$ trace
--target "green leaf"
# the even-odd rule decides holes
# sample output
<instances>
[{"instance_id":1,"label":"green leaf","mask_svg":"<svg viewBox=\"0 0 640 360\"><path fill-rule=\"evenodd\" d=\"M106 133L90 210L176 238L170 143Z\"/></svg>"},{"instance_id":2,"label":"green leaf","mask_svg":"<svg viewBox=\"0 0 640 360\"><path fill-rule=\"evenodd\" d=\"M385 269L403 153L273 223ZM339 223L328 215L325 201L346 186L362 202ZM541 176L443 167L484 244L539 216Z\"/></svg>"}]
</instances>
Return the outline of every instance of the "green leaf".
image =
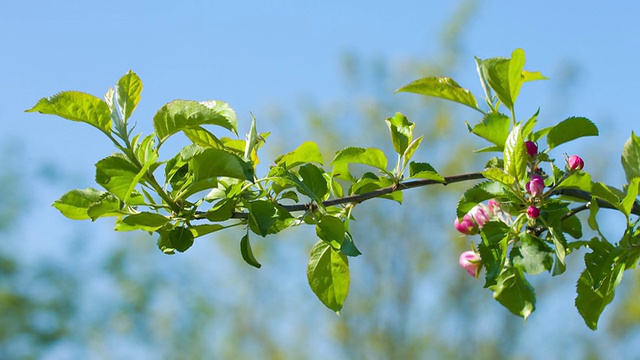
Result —
<instances>
[{"instance_id":1,"label":"green leaf","mask_svg":"<svg viewBox=\"0 0 640 360\"><path fill-rule=\"evenodd\" d=\"M216 203L212 208L208 210L206 214L206 218L210 221L214 222L218 222L225 221L231 218L234 210L236 206L237 200L233 198L224 198Z\"/></svg>"},{"instance_id":2,"label":"green leaf","mask_svg":"<svg viewBox=\"0 0 640 360\"><path fill-rule=\"evenodd\" d=\"M143 212L135 214L129 215L116 222L115 231L131 231L135 230L154 231L159 229L166 225L170 220L161 214L146 212Z\"/></svg>"},{"instance_id":3,"label":"green leaf","mask_svg":"<svg viewBox=\"0 0 640 360\"><path fill-rule=\"evenodd\" d=\"M506 141L504 151L504 170L518 181L525 179L527 173L528 155L522 134L521 127L520 125L516 125L510 133Z\"/></svg>"},{"instance_id":4,"label":"green leaf","mask_svg":"<svg viewBox=\"0 0 640 360\"><path fill-rule=\"evenodd\" d=\"M480 202L491 199L503 193L503 189L500 183L487 181L478 184L473 187L466 190L461 197L458 203L456 213L459 219L461 218L475 206Z\"/></svg>"},{"instance_id":5,"label":"green leaf","mask_svg":"<svg viewBox=\"0 0 640 360\"><path fill-rule=\"evenodd\" d=\"M509 82L510 98L513 104L515 103L524 80L523 74L523 70L525 62L525 52L521 49L517 49L512 52L510 61L509 62Z\"/></svg>"},{"instance_id":6,"label":"green leaf","mask_svg":"<svg viewBox=\"0 0 640 360\"><path fill-rule=\"evenodd\" d=\"M576 171L571 174L567 177L557 186L556 186L555 190L566 189L575 189L582 190L587 192L591 192L592 188L591 177L589 173L584 172L580 171Z\"/></svg>"},{"instance_id":7,"label":"green leaf","mask_svg":"<svg viewBox=\"0 0 640 360\"><path fill-rule=\"evenodd\" d=\"M489 85L494 91L499 100L509 109L513 109L513 100L511 97L511 90L509 85L510 73L509 65L510 61L509 59L501 57L492 58L483 60L482 65L483 75Z\"/></svg>"},{"instance_id":8,"label":"green leaf","mask_svg":"<svg viewBox=\"0 0 640 360\"><path fill-rule=\"evenodd\" d=\"M509 134L510 122L510 118L504 114L498 113L489 113L484 116L482 120L472 128L471 132L480 137L496 145L495 151L503 151L506 140Z\"/></svg>"},{"instance_id":9,"label":"green leaf","mask_svg":"<svg viewBox=\"0 0 640 360\"><path fill-rule=\"evenodd\" d=\"M550 271L552 268L554 260L554 251L540 239L527 233L520 234L521 244L519 247L514 248L514 254L512 260L514 266L531 275L535 275L545 271Z\"/></svg>"},{"instance_id":10,"label":"green leaf","mask_svg":"<svg viewBox=\"0 0 640 360\"><path fill-rule=\"evenodd\" d=\"M189 249L193 245L194 241L194 236L192 232L188 228L184 227L177 227L169 232L168 236L172 247L179 252L183 252Z\"/></svg>"},{"instance_id":11,"label":"green leaf","mask_svg":"<svg viewBox=\"0 0 640 360\"><path fill-rule=\"evenodd\" d=\"M491 168L485 169L482 173L485 178L496 181L510 187L516 182L515 178L511 175L505 172L502 168L493 167Z\"/></svg>"},{"instance_id":12,"label":"green leaf","mask_svg":"<svg viewBox=\"0 0 640 360\"><path fill-rule=\"evenodd\" d=\"M599 208L596 197L592 197L592 200L589 207L589 211L590 211L588 219L588 224L591 229L600 233L599 228L596 217L598 210L599 212Z\"/></svg>"},{"instance_id":13,"label":"green leaf","mask_svg":"<svg viewBox=\"0 0 640 360\"><path fill-rule=\"evenodd\" d=\"M221 177L228 177L243 180L253 181L254 173L252 165L237 155L223 150L211 148L206 148L194 156L190 161L194 176L194 182L206 179Z\"/></svg>"},{"instance_id":14,"label":"green leaf","mask_svg":"<svg viewBox=\"0 0 640 360\"><path fill-rule=\"evenodd\" d=\"M575 239L579 239L582 238L582 226L580 221L577 216L573 215L566 218L562 221L562 231L570 235Z\"/></svg>"},{"instance_id":15,"label":"green leaf","mask_svg":"<svg viewBox=\"0 0 640 360\"><path fill-rule=\"evenodd\" d=\"M352 257L356 257L362 254L355 244L352 237L348 231L345 231L345 237L340 248L340 252L348 256Z\"/></svg>"},{"instance_id":16,"label":"green leaf","mask_svg":"<svg viewBox=\"0 0 640 360\"><path fill-rule=\"evenodd\" d=\"M66 193L52 204L52 206L59 210L65 217L75 220L83 220L90 219L90 217L87 213L89 207L100 199L104 195L108 193L92 188L87 189L75 189Z\"/></svg>"},{"instance_id":17,"label":"green leaf","mask_svg":"<svg viewBox=\"0 0 640 360\"><path fill-rule=\"evenodd\" d=\"M248 233L242 237L240 244L241 253L242 257L249 265L259 268L262 266L257 260L254 255L250 244L249 237Z\"/></svg>"},{"instance_id":18,"label":"green leaf","mask_svg":"<svg viewBox=\"0 0 640 360\"><path fill-rule=\"evenodd\" d=\"M133 191L140 177L138 168L133 164L122 154L115 154L99 161L96 165L96 173L95 178L96 182L115 195L124 202L128 204L136 203L139 200L135 198L131 199Z\"/></svg>"},{"instance_id":19,"label":"green leaf","mask_svg":"<svg viewBox=\"0 0 640 360\"><path fill-rule=\"evenodd\" d=\"M317 199L323 199L328 192L328 187L327 182L323 175L324 171L320 169L316 166L310 163L307 163L299 168L298 172L301 177L303 182L309 190L311 190Z\"/></svg>"},{"instance_id":20,"label":"green leaf","mask_svg":"<svg viewBox=\"0 0 640 360\"><path fill-rule=\"evenodd\" d=\"M592 196L599 198L606 201L616 207L620 209L620 203L621 203L620 199L610 187L603 183L598 182L592 184L591 191L590 191Z\"/></svg>"},{"instance_id":21,"label":"green leaf","mask_svg":"<svg viewBox=\"0 0 640 360\"><path fill-rule=\"evenodd\" d=\"M482 264L486 271L486 277L485 288L495 285L503 267L506 257L507 244L509 239L509 227L504 223L500 221L489 221L483 227L480 233L482 240L478 247L482 260Z\"/></svg>"},{"instance_id":22,"label":"green leaf","mask_svg":"<svg viewBox=\"0 0 640 360\"><path fill-rule=\"evenodd\" d=\"M342 244L345 238L345 231L343 222L339 218L329 215L325 215L316 223L316 235L322 240L326 242L332 246L335 250L340 250Z\"/></svg>"},{"instance_id":23,"label":"green leaf","mask_svg":"<svg viewBox=\"0 0 640 360\"><path fill-rule=\"evenodd\" d=\"M187 138L193 142L193 143L205 148L207 147L219 149L224 149L225 145L214 135L210 132L202 127L197 126L189 129L184 129L183 132Z\"/></svg>"},{"instance_id":24,"label":"green leaf","mask_svg":"<svg viewBox=\"0 0 640 360\"><path fill-rule=\"evenodd\" d=\"M636 199L638 195L639 190L640 178L634 178L629 182L629 186L627 188L627 193L625 197L621 203L621 207L627 218L630 216L633 207L636 203Z\"/></svg>"},{"instance_id":25,"label":"green leaf","mask_svg":"<svg viewBox=\"0 0 640 360\"><path fill-rule=\"evenodd\" d=\"M297 148L295 150L284 155L279 156L275 161L276 165L284 167L286 170L306 163L317 163L321 165L323 164L323 159L318 146L315 142L308 141L303 143Z\"/></svg>"},{"instance_id":26,"label":"green leaf","mask_svg":"<svg viewBox=\"0 0 640 360\"><path fill-rule=\"evenodd\" d=\"M541 72L539 71L532 72L532 71L523 70L522 73L523 81L525 82L541 80L548 80L549 78L541 74Z\"/></svg>"},{"instance_id":27,"label":"green leaf","mask_svg":"<svg viewBox=\"0 0 640 360\"><path fill-rule=\"evenodd\" d=\"M140 95L143 87L141 81L137 75L131 70L121 78L120 78L116 86L117 101L120 109L123 116L123 120L126 121L132 114L140 100Z\"/></svg>"},{"instance_id":28,"label":"green leaf","mask_svg":"<svg viewBox=\"0 0 640 360\"><path fill-rule=\"evenodd\" d=\"M598 321L601 314L605 308L614 298L614 292L608 293L604 293L593 289L593 279L589 271L585 269L578 280L577 287L577 296L575 301L575 305L586 324L591 330L596 330Z\"/></svg>"},{"instance_id":29,"label":"green leaf","mask_svg":"<svg viewBox=\"0 0 640 360\"><path fill-rule=\"evenodd\" d=\"M424 135L421 135L421 136L413 140L408 146L403 155L403 161L402 168L404 169L409 162L412 157L417 149L418 149L421 143L424 138Z\"/></svg>"},{"instance_id":30,"label":"green leaf","mask_svg":"<svg viewBox=\"0 0 640 360\"><path fill-rule=\"evenodd\" d=\"M478 111L483 112L478 107L476 98L474 96L469 90L461 87L453 79L446 77L426 77L412 82L395 91L398 92L407 92L430 96L436 97L456 102L470 107Z\"/></svg>"},{"instance_id":31,"label":"green leaf","mask_svg":"<svg viewBox=\"0 0 640 360\"><path fill-rule=\"evenodd\" d=\"M383 152L376 148L347 147L337 153L332 162L332 165L356 163L372 166L382 170L386 170L387 164L387 159Z\"/></svg>"},{"instance_id":32,"label":"green leaf","mask_svg":"<svg viewBox=\"0 0 640 360\"><path fill-rule=\"evenodd\" d=\"M219 224L204 224L200 225L190 226L189 229L195 238L203 236L220 230L225 229L225 227Z\"/></svg>"},{"instance_id":33,"label":"green leaf","mask_svg":"<svg viewBox=\"0 0 640 360\"><path fill-rule=\"evenodd\" d=\"M317 197L316 193L311 189L304 183L293 173L285 169L284 167L276 166L271 169L269 176L273 178L273 181L279 184L284 187L294 187L302 194L307 196L319 204L322 200L321 198Z\"/></svg>"},{"instance_id":34,"label":"green leaf","mask_svg":"<svg viewBox=\"0 0 640 360\"><path fill-rule=\"evenodd\" d=\"M330 309L339 314L348 294L350 279L347 256L335 250L327 243L323 241L319 241L312 248L307 269L307 274L308 282L312 290L323 304Z\"/></svg>"},{"instance_id":35,"label":"green leaf","mask_svg":"<svg viewBox=\"0 0 640 360\"><path fill-rule=\"evenodd\" d=\"M447 181L440 175L437 172L431 165L427 163L415 162L411 162L409 165L409 178L427 179L437 181L443 183Z\"/></svg>"},{"instance_id":36,"label":"green leaf","mask_svg":"<svg viewBox=\"0 0 640 360\"><path fill-rule=\"evenodd\" d=\"M170 136L182 130L198 128L202 125L215 125L220 126L231 131L237 135L237 118L235 113L228 104L220 101L211 101L199 102L187 100L174 100L161 108L155 115L153 121L155 130L161 144Z\"/></svg>"},{"instance_id":37,"label":"green leaf","mask_svg":"<svg viewBox=\"0 0 640 360\"><path fill-rule=\"evenodd\" d=\"M265 200L257 200L248 204L249 214L249 219L251 230L264 237L268 234L268 230L275 224L279 217L279 210L273 202Z\"/></svg>"},{"instance_id":38,"label":"green leaf","mask_svg":"<svg viewBox=\"0 0 640 360\"><path fill-rule=\"evenodd\" d=\"M105 193L95 202L89 206L87 210L87 214L93 221L100 217L119 216L123 214L123 211L121 211L122 204L120 200L114 195L110 193Z\"/></svg>"},{"instance_id":39,"label":"green leaf","mask_svg":"<svg viewBox=\"0 0 640 360\"><path fill-rule=\"evenodd\" d=\"M534 289L529 283L520 269L513 267L507 267L500 275L494 288L494 298L514 314L521 316L526 320L535 309L536 298Z\"/></svg>"},{"instance_id":40,"label":"green leaf","mask_svg":"<svg viewBox=\"0 0 640 360\"><path fill-rule=\"evenodd\" d=\"M25 112L38 112L44 114L56 115L69 120L87 123L108 134L111 132L111 114L107 103L100 99L92 95L76 91L66 91L57 94L49 98L43 98L32 108Z\"/></svg>"},{"instance_id":41,"label":"green leaf","mask_svg":"<svg viewBox=\"0 0 640 360\"><path fill-rule=\"evenodd\" d=\"M630 138L625 142L622 153L621 158L622 165L624 170L627 182L630 182L632 178L640 177L640 137L636 136L634 132L632 131Z\"/></svg>"},{"instance_id":42,"label":"green leaf","mask_svg":"<svg viewBox=\"0 0 640 360\"><path fill-rule=\"evenodd\" d=\"M412 140L413 133L414 123L409 122L407 118L401 113L396 113L393 118L388 118L385 120L390 130L392 142L394 149L399 155L403 155Z\"/></svg>"},{"instance_id":43,"label":"green leaf","mask_svg":"<svg viewBox=\"0 0 640 360\"><path fill-rule=\"evenodd\" d=\"M556 147L561 144L574 140L581 137L590 136L597 136L599 133L598 129L595 124L588 119L583 117L570 117L552 127L547 134L547 140L548 148L551 149Z\"/></svg>"}]
</instances>

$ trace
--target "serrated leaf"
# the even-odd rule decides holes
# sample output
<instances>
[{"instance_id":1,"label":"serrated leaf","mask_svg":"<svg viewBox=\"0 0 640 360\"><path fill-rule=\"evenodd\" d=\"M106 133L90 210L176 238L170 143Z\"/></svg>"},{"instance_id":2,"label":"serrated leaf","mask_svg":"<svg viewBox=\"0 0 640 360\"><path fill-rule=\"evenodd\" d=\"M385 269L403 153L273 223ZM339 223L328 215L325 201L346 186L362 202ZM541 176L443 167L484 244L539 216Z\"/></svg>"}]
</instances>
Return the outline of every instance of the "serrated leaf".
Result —
<instances>
[{"instance_id":1,"label":"serrated leaf","mask_svg":"<svg viewBox=\"0 0 640 360\"><path fill-rule=\"evenodd\" d=\"M87 215L92 219L90 220L95 220L101 217L118 216L122 215L121 207L122 203L116 196L110 193L104 193L97 201L90 205L87 211Z\"/></svg>"},{"instance_id":2,"label":"serrated leaf","mask_svg":"<svg viewBox=\"0 0 640 360\"><path fill-rule=\"evenodd\" d=\"M424 135L421 135L421 136L413 140L408 146L405 151L403 155L403 161L402 168L404 169L409 162L413 156L415 152L419 147L421 143L424 138Z\"/></svg>"},{"instance_id":3,"label":"serrated leaf","mask_svg":"<svg viewBox=\"0 0 640 360\"><path fill-rule=\"evenodd\" d=\"M522 134L521 126L516 124L510 133L505 143L504 154L504 170L518 181L525 179L527 173L528 155Z\"/></svg>"},{"instance_id":4,"label":"serrated leaf","mask_svg":"<svg viewBox=\"0 0 640 360\"><path fill-rule=\"evenodd\" d=\"M451 78L445 77L426 77L412 82L395 91L398 92L407 92L430 96L436 97L456 102L470 107L478 111L483 112L478 107L476 97L467 89L463 88Z\"/></svg>"},{"instance_id":5,"label":"serrated leaf","mask_svg":"<svg viewBox=\"0 0 640 360\"><path fill-rule=\"evenodd\" d=\"M581 137L590 136L596 136L599 134L598 129L595 124L588 119L583 117L570 117L552 127L547 134L547 140L548 148L551 149L556 147L561 144L574 140Z\"/></svg>"},{"instance_id":6,"label":"serrated leaf","mask_svg":"<svg viewBox=\"0 0 640 360\"><path fill-rule=\"evenodd\" d=\"M379 149L373 148L347 147L337 153L332 162L332 165L356 163L372 166L382 170L386 170L387 164L387 159L384 153Z\"/></svg>"},{"instance_id":7,"label":"serrated leaf","mask_svg":"<svg viewBox=\"0 0 640 360\"><path fill-rule=\"evenodd\" d=\"M160 214L147 212L143 212L135 214L129 215L116 222L115 231L132 231L136 230L153 231L160 229L169 222L169 219Z\"/></svg>"},{"instance_id":8,"label":"serrated leaf","mask_svg":"<svg viewBox=\"0 0 640 360\"><path fill-rule=\"evenodd\" d=\"M119 79L116 87L117 101L123 117L125 122L132 114L140 100L140 95L143 87L140 79L135 73L130 70L129 72Z\"/></svg>"},{"instance_id":9,"label":"serrated leaf","mask_svg":"<svg viewBox=\"0 0 640 360\"><path fill-rule=\"evenodd\" d=\"M540 239L527 233L522 233L520 236L521 243L519 247L514 248L513 265L519 268L524 272L531 275L535 275L545 271L551 271L554 261L554 251Z\"/></svg>"},{"instance_id":10,"label":"serrated leaf","mask_svg":"<svg viewBox=\"0 0 640 360\"><path fill-rule=\"evenodd\" d=\"M400 113L396 113L394 117L388 118L385 120L390 130L392 142L394 149L399 155L403 155L412 140L414 124L408 121L408 120L404 115Z\"/></svg>"},{"instance_id":11,"label":"serrated leaf","mask_svg":"<svg viewBox=\"0 0 640 360\"><path fill-rule=\"evenodd\" d=\"M103 100L92 95L76 91L65 91L48 98L43 98L33 107L25 112L38 112L44 114L56 115L69 120L88 123L106 133L110 133L112 124L111 121L111 114L108 105Z\"/></svg>"},{"instance_id":12,"label":"serrated leaf","mask_svg":"<svg viewBox=\"0 0 640 360\"><path fill-rule=\"evenodd\" d=\"M566 189L575 189L582 190L587 192L591 192L592 190L591 175L588 173L580 171L576 171L564 179L561 183L556 186L555 190Z\"/></svg>"},{"instance_id":13,"label":"serrated leaf","mask_svg":"<svg viewBox=\"0 0 640 360\"><path fill-rule=\"evenodd\" d=\"M312 290L324 305L338 314L342 308L348 294L350 279L348 261L346 255L336 251L327 243L323 241L319 241L313 247L311 251L310 258L307 268L307 274L308 282Z\"/></svg>"},{"instance_id":14,"label":"serrated leaf","mask_svg":"<svg viewBox=\"0 0 640 360\"><path fill-rule=\"evenodd\" d=\"M258 262L253 253L250 243L248 234L245 234L242 238L240 244L241 254L243 259L250 265L257 268L261 268L262 265Z\"/></svg>"},{"instance_id":15,"label":"serrated leaf","mask_svg":"<svg viewBox=\"0 0 640 360\"><path fill-rule=\"evenodd\" d=\"M75 189L66 193L52 204L52 206L59 210L65 217L75 220L84 220L91 219L87 213L89 207L107 193L93 188L89 188L87 189Z\"/></svg>"},{"instance_id":16,"label":"serrated leaf","mask_svg":"<svg viewBox=\"0 0 640 360\"><path fill-rule=\"evenodd\" d=\"M211 101L199 102L187 100L174 100L161 108L155 115L153 121L155 131L161 144L170 136L182 130L198 128L202 125L215 125L220 126L231 131L237 135L237 118L235 113L228 104L220 101Z\"/></svg>"},{"instance_id":17,"label":"serrated leaf","mask_svg":"<svg viewBox=\"0 0 640 360\"><path fill-rule=\"evenodd\" d=\"M520 269L513 267L507 267L500 275L494 288L494 298L514 314L521 316L526 320L535 310L536 299L535 292L533 288L526 279Z\"/></svg>"},{"instance_id":18,"label":"serrated leaf","mask_svg":"<svg viewBox=\"0 0 640 360\"><path fill-rule=\"evenodd\" d=\"M115 154L99 161L96 165L96 173L95 178L96 182L115 195L125 203L130 204L130 200L132 193L140 178L139 169L133 164L122 154Z\"/></svg>"},{"instance_id":19,"label":"serrated leaf","mask_svg":"<svg viewBox=\"0 0 640 360\"><path fill-rule=\"evenodd\" d=\"M323 159L318 146L315 142L309 141L303 143L294 150L293 151L279 157L275 161L276 165L289 169L307 163L317 163L321 165L323 164Z\"/></svg>"},{"instance_id":20,"label":"serrated leaf","mask_svg":"<svg viewBox=\"0 0 640 360\"><path fill-rule=\"evenodd\" d=\"M513 103L509 86L509 59L501 57L496 57L483 60L482 65L483 75L489 85L494 91L499 100L509 109L513 108Z\"/></svg>"},{"instance_id":21,"label":"serrated leaf","mask_svg":"<svg viewBox=\"0 0 640 360\"><path fill-rule=\"evenodd\" d=\"M191 157L190 163L194 176L194 182L206 179L221 177L229 177L242 180L253 181L253 177L254 171L252 165L237 155L219 149L207 148Z\"/></svg>"},{"instance_id":22,"label":"serrated leaf","mask_svg":"<svg viewBox=\"0 0 640 360\"><path fill-rule=\"evenodd\" d=\"M329 215L325 215L316 223L316 234L318 238L326 242L331 245L335 249L339 251L345 238L345 231L343 222L339 218Z\"/></svg>"},{"instance_id":23,"label":"serrated leaf","mask_svg":"<svg viewBox=\"0 0 640 360\"><path fill-rule=\"evenodd\" d=\"M183 132L187 138L196 144L202 147L207 147L219 149L224 149L225 145L217 137L207 130L201 127L197 126L189 129L184 129Z\"/></svg>"},{"instance_id":24,"label":"serrated leaf","mask_svg":"<svg viewBox=\"0 0 640 360\"><path fill-rule=\"evenodd\" d=\"M577 296L575 301L575 305L578 311L584 320L586 325L592 330L596 330L599 318L605 308L613 299L615 294L613 292L609 293L603 293L593 289L593 279L589 271L585 269L578 280L577 287Z\"/></svg>"},{"instance_id":25,"label":"serrated leaf","mask_svg":"<svg viewBox=\"0 0 640 360\"><path fill-rule=\"evenodd\" d=\"M503 184L507 186L512 186L515 182L515 178L511 175L505 172L502 168L492 167L482 171L483 176L488 179L496 181Z\"/></svg>"},{"instance_id":26,"label":"serrated leaf","mask_svg":"<svg viewBox=\"0 0 640 360\"><path fill-rule=\"evenodd\" d=\"M525 62L525 52L521 49L516 49L511 53L511 58L509 62L509 83L510 97L512 104L514 104L519 94L519 92L524 81L523 70Z\"/></svg>"},{"instance_id":27,"label":"serrated leaf","mask_svg":"<svg viewBox=\"0 0 640 360\"><path fill-rule=\"evenodd\" d=\"M320 169L316 166L312 164L308 163L299 168L298 173L301 177L303 182L309 190L311 190L317 199L323 199L328 192L328 187L327 182L323 175L324 171Z\"/></svg>"},{"instance_id":28,"label":"serrated leaf","mask_svg":"<svg viewBox=\"0 0 640 360\"><path fill-rule=\"evenodd\" d=\"M440 175L437 172L431 165L427 163L415 162L411 162L409 165L409 177L411 178L426 179L433 180L444 183L447 181Z\"/></svg>"},{"instance_id":29,"label":"serrated leaf","mask_svg":"<svg viewBox=\"0 0 640 360\"><path fill-rule=\"evenodd\" d=\"M621 158L622 165L624 170L627 182L630 182L632 178L640 177L640 137L636 136L633 130L630 137L624 144L622 153Z\"/></svg>"},{"instance_id":30,"label":"serrated leaf","mask_svg":"<svg viewBox=\"0 0 640 360\"><path fill-rule=\"evenodd\" d=\"M249 221L251 230L264 237L267 235L270 228L279 218L279 214L277 206L273 202L265 200L257 200L248 204L249 213Z\"/></svg>"},{"instance_id":31,"label":"serrated leaf","mask_svg":"<svg viewBox=\"0 0 640 360\"><path fill-rule=\"evenodd\" d=\"M509 133L510 123L510 118L504 114L498 113L489 113L484 116L482 120L471 129L471 132L480 137L496 145L493 151L502 151Z\"/></svg>"},{"instance_id":32,"label":"serrated leaf","mask_svg":"<svg viewBox=\"0 0 640 360\"><path fill-rule=\"evenodd\" d=\"M362 254L355 244L352 237L348 231L345 231L345 237L340 248L340 252L348 256L352 257L356 257Z\"/></svg>"},{"instance_id":33,"label":"serrated leaf","mask_svg":"<svg viewBox=\"0 0 640 360\"><path fill-rule=\"evenodd\" d=\"M203 225L198 225L190 226L189 229L195 238L203 236L220 230L225 229L225 227L219 224L201 224Z\"/></svg>"}]
</instances>

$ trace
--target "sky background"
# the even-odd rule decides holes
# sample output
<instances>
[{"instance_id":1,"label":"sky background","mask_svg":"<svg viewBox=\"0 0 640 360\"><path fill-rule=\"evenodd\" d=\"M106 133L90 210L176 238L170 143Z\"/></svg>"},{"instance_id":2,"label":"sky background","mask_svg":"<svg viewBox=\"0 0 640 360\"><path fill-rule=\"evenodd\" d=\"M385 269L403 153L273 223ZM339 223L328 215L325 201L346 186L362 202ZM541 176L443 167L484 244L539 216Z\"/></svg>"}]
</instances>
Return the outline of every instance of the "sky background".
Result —
<instances>
[{"instance_id":1,"label":"sky background","mask_svg":"<svg viewBox=\"0 0 640 360\"><path fill-rule=\"evenodd\" d=\"M23 112L41 99L63 90L79 90L101 97L129 68L139 75L144 85L141 102L134 116L140 132L151 132L151 119L156 110L173 99L225 100L238 112L241 133L247 132L251 111L259 120L270 117L274 105L293 110L309 99L320 105L351 96L345 88L341 62L345 54L382 59L400 68L412 59L430 59L439 53L438 33L457 7L459 1L281 1L275 2L190 0L178 2L154 1L24 1L5 1L0 6L0 147L17 150L27 162L0 164L0 172L4 166L16 166L26 179L52 171L57 182L29 184L29 204L19 240L13 240L21 256L36 262L44 255L62 257L66 254L53 246L42 246L46 241L69 233L68 221L49 205L69 188L93 187L94 163L113 151L109 142L91 127L48 116ZM479 2L460 44L465 70L449 75L480 97L473 57L509 56L515 47L526 50L528 70L539 70L552 80L525 85L520 95L518 112L531 115L540 105L542 123L551 124L569 116L586 116L600 127L600 139L587 139L578 146L593 155L588 162L610 165L610 170L599 175L606 182L618 185L625 179L618 159L622 146L632 130L640 131L638 110L640 41L639 7L636 2L542 1L527 4L505 1ZM79 225L96 242L113 240L112 223ZM272 139L297 137L295 124L259 130L270 131ZM395 89L414 79L408 78L386 89L390 97L414 95L392 93ZM555 81L573 84L564 88L550 84ZM293 144L313 139L305 134ZM545 118L546 113L560 114L560 118ZM566 92L559 102L559 89ZM27 226L38 218L37 226Z\"/></svg>"}]
</instances>

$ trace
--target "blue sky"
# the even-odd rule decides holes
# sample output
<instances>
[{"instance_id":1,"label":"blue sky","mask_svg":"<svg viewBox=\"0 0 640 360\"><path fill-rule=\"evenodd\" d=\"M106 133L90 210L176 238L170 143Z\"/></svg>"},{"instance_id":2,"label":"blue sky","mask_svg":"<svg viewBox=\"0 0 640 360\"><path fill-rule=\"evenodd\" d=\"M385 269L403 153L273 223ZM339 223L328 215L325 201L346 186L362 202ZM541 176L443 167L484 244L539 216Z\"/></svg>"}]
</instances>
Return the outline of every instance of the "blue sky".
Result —
<instances>
[{"instance_id":1,"label":"blue sky","mask_svg":"<svg viewBox=\"0 0 640 360\"><path fill-rule=\"evenodd\" d=\"M239 112L241 133L247 130L251 111L260 119L272 103L284 108L296 108L302 99L311 98L321 104L346 95L340 68L341 57L347 52L366 57L379 57L401 66L406 59L429 58L439 53L438 34L459 3L451 1L281 1L277 2L188 0L180 2L156 1L23 1L0 3L0 144L23 144L18 148L37 166L24 165L23 173L36 174L38 164L54 162L66 176L64 187L54 183L51 188L39 184L31 201L28 216L53 226L47 235L63 231L54 226L65 221L49 204L70 187L91 187L95 162L113 151L108 141L90 127L39 114L23 113L39 99L63 90L79 90L99 96L130 68L140 76L145 87L135 118L140 131L150 132L150 119L161 105L176 98L197 100L220 99L228 102ZM533 4L503 1L480 1L460 45L467 70L451 75L479 95L473 57L507 56L518 46L527 52L527 69L541 71L552 80L525 86L521 94L523 114L531 113L541 105L541 122L550 124L572 115L588 116L601 128L601 139L587 139L582 146L596 154L607 154L590 161L611 164L611 172L602 174L604 179L617 184L623 179L619 161L620 150L632 129L640 133L638 101L640 75L636 65L640 56L638 6L635 2L538 1ZM578 79L566 90L570 96L562 103L553 82L562 80L570 68ZM44 233L36 227L25 230L30 248L38 248ZM286 129L271 129L273 139L286 135ZM389 96L414 96L392 93L402 82L388 88ZM544 118L549 112L561 118Z\"/></svg>"}]
</instances>

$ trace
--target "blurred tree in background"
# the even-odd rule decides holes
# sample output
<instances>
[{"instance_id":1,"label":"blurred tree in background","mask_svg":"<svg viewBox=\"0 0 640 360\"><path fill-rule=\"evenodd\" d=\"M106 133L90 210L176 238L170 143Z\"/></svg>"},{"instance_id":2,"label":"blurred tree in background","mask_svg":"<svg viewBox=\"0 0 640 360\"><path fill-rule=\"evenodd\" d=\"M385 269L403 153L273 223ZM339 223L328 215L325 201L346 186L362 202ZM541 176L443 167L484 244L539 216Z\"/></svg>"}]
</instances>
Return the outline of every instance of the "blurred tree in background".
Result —
<instances>
[{"instance_id":1,"label":"blurred tree in background","mask_svg":"<svg viewBox=\"0 0 640 360\"><path fill-rule=\"evenodd\" d=\"M564 322L565 310L575 312L571 303L554 307L554 299L573 299L575 275L551 279L536 280L541 310L525 325L494 302L486 291L457 266L457 255L470 246L453 230L454 206L464 185L409 190L405 194L403 207L381 198L355 210L352 230L364 255L351 261L352 277L349 299L339 318L322 306L308 288L304 274L307 256L316 236L308 229L295 229L285 234L256 241L254 250L265 266L260 271L245 265L236 250L240 233L209 236L196 244L190 253L168 258L156 250L152 238L118 234L109 246L98 245L81 231L69 239L57 239L59 246L68 247L69 258L33 263L14 256L10 248L0 248L0 288L0 358L101 359L143 358L192 359L226 358L243 359L339 358L356 359L483 358L532 359L551 351L558 358L596 358L627 348L638 332L636 324L640 316L637 300L640 284L619 292L616 305L607 310L611 332L588 333L578 316ZM312 139L330 150L350 145L375 146L389 143L384 119L400 111L417 124L416 133L421 134L421 124L435 124L433 132L425 134L424 146L416 156L428 160L443 175L481 169L486 158L466 156L475 148L463 124L468 112L438 100L392 94L392 90L414 78L430 74L455 74L460 64L461 38L477 2L465 1L442 33L437 59L406 60L402 65L386 59L364 59L356 54L346 54L343 60L346 81L344 97L325 105L306 100L301 110L270 109L271 116L258 116L260 131L273 131L264 149L273 155L291 150L304 138ZM0 235L19 238L18 223L26 191L19 179L27 175L16 171L20 156L8 151L0 175ZM279 131L285 128L296 133L293 137ZM629 276L623 281L636 281L638 276ZM463 58L465 71L470 62Z\"/></svg>"}]
</instances>

